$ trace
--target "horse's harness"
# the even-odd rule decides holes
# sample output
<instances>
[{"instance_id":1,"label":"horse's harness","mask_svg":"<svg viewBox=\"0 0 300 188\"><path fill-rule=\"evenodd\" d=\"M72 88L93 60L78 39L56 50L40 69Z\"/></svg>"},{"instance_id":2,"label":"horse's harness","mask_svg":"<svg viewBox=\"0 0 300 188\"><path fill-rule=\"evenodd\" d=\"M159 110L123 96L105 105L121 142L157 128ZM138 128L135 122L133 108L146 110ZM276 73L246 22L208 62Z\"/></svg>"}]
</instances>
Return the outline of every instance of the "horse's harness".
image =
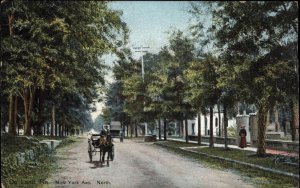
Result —
<instances>
[{"instance_id":1,"label":"horse's harness","mask_svg":"<svg viewBox=\"0 0 300 188\"><path fill-rule=\"evenodd\" d=\"M105 136L101 136L99 140L99 145L102 146L107 146L111 145L111 141L110 143L107 139L108 136L106 134Z\"/></svg>"}]
</instances>

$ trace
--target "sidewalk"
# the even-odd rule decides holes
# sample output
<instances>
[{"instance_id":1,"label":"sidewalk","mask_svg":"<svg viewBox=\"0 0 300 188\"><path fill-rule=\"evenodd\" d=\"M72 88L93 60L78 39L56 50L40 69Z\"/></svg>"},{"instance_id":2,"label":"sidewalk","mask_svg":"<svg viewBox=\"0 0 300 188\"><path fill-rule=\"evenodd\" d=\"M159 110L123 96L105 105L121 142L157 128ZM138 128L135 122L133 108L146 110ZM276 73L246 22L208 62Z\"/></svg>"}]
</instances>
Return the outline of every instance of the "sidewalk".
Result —
<instances>
[{"instance_id":1,"label":"sidewalk","mask_svg":"<svg viewBox=\"0 0 300 188\"><path fill-rule=\"evenodd\" d=\"M179 149L184 150L188 152L195 153L195 154L204 156L216 159L223 161L226 161L230 163L239 164L244 166L247 168L252 168L262 170L268 172L274 173L275 174L282 175L299 179L299 174L278 169L268 167L264 165L256 164L254 164L250 162L246 162L230 158L206 153L193 150L193 148L197 148L201 146L194 146L190 147L179 147ZM275 154L288 156L295 157L299 157L299 153L294 153L283 151L273 150L267 149L266 152L270 154ZM246 150L256 152L257 149L253 147L241 148L235 145L228 145L229 148L232 148L242 150ZM181 138L169 138L166 140L185 142L185 139ZM216 144L215 142L214 147L224 148L224 144ZM201 147L208 147L209 144L206 142L201 142L201 144L206 145L208 146L203 146ZM171 147L169 146L164 146L164 144L155 143L158 145L160 145L164 147ZM189 141L189 143L197 143L197 141Z\"/></svg>"},{"instance_id":2,"label":"sidewalk","mask_svg":"<svg viewBox=\"0 0 300 188\"><path fill-rule=\"evenodd\" d=\"M295 157L299 157L299 153L295 152L291 152L278 150L270 149L266 149L266 153L270 154L281 155ZM241 148L236 145L228 145L229 148L231 148L250 151L256 152L257 148L253 147L251 147ZM176 141L185 142L185 139L181 138L168 138L168 140L172 140ZM224 144L220 144L214 143L214 147L224 147ZM200 144L209 145L209 143L207 142L200 142L202 143ZM189 143L199 143L196 141L189 141Z\"/></svg>"}]
</instances>

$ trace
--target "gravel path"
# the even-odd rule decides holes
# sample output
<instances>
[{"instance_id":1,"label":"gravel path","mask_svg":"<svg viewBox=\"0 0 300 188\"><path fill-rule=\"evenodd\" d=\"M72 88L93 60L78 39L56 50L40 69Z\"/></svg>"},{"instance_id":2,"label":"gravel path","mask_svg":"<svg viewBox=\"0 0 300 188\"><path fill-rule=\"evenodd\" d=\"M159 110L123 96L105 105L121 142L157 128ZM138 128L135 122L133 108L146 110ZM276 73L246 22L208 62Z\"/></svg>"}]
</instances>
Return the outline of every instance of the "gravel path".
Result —
<instances>
[{"instance_id":1,"label":"gravel path","mask_svg":"<svg viewBox=\"0 0 300 188\"><path fill-rule=\"evenodd\" d=\"M99 187L106 187L113 188L117 187L128 188L179 188L183 187L190 188L223 188L242 187L249 188L255 186L243 182L241 177L235 174L206 167L196 162L191 161L181 156L177 156L161 148L149 146L149 143L125 139L123 143L115 140L115 160L111 162L108 168L105 164L102 168L97 161L90 163L87 151L87 139L84 139L81 143L69 149L63 154L60 155L59 165L63 168L52 177L47 180L50 183L45 187L74 187L78 188ZM99 159L99 153L96 154L95 160Z\"/></svg>"}]
</instances>

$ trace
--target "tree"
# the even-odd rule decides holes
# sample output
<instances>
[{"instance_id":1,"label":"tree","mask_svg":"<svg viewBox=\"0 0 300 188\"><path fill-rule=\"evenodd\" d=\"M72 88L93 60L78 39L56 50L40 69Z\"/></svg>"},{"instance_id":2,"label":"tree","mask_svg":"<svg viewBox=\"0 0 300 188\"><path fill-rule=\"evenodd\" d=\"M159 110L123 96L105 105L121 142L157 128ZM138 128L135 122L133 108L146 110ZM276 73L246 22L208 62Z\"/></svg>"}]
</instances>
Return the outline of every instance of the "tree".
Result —
<instances>
[{"instance_id":1,"label":"tree","mask_svg":"<svg viewBox=\"0 0 300 188\"><path fill-rule=\"evenodd\" d=\"M145 94L144 85L140 73L135 73L130 77L124 80L124 87L123 94L126 98L126 101L124 107L124 111L129 114L131 118L135 123L135 130L137 130L138 123L141 122L144 117L143 109L144 107L143 100L144 102L144 92ZM137 138L137 131L135 131L135 135Z\"/></svg>"},{"instance_id":2,"label":"tree","mask_svg":"<svg viewBox=\"0 0 300 188\"><path fill-rule=\"evenodd\" d=\"M134 102L134 98L130 95L135 92L136 87L126 86L124 81L129 82L132 77L140 72L140 65L136 61L132 59L130 49L124 48L121 55L117 61L116 60L115 65L113 68L113 73L115 80L115 82L109 85L109 87L106 93L107 97L106 105L108 110L110 111L111 118L120 121L122 125L124 130L126 124L127 126L127 136L129 128L132 137L133 123L134 121L136 125L135 112L130 112L131 106L135 106ZM128 89L124 94L124 88ZM139 112L140 116L142 114ZM141 76L140 79L141 81Z\"/></svg>"},{"instance_id":3,"label":"tree","mask_svg":"<svg viewBox=\"0 0 300 188\"><path fill-rule=\"evenodd\" d=\"M214 105L216 105L221 95L221 90L217 86L217 80L219 76L217 73L217 69L220 63L218 60L211 55L206 55L208 56L198 62L193 62L190 66L185 73L188 81L189 86L189 90L187 96L187 100L194 104L197 109L205 108L209 108L210 114L210 147L213 147L213 126L212 122L213 112Z\"/></svg>"},{"instance_id":4,"label":"tree","mask_svg":"<svg viewBox=\"0 0 300 188\"><path fill-rule=\"evenodd\" d=\"M186 79L183 73L186 68L187 68L189 63L193 60L194 56L194 48L193 41L184 35L182 31L174 31L170 36L169 42L169 46L164 47L159 53L157 58L157 62L158 67L157 71L153 72L153 81L148 84L147 88L149 95L153 102L150 104L150 108L154 109L161 114L164 119L173 120L178 120L181 124L184 119L185 121L186 142L188 142L187 119L194 116L195 112L193 110L191 105L186 101L184 97L186 88ZM165 137L166 140L166 134Z\"/></svg>"}]
</instances>

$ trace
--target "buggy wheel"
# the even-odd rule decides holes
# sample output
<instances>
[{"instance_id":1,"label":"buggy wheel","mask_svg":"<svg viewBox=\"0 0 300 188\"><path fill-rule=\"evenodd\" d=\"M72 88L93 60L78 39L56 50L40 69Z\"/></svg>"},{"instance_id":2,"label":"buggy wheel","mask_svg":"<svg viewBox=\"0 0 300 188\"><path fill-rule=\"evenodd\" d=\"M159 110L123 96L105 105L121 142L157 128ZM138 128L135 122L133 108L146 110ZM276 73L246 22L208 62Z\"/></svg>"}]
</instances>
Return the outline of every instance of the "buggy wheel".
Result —
<instances>
[{"instance_id":1,"label":"buggy wheel","mask_svg":"<svg viewBox=\"0 0 300 188\"><path fill-rule=\"evenodd\" d=\"M90 162L92 162L92 147L90 143L89 142L88 151Z\"/></svg>"},{"instance_id":2,"label":"buggy wheel","mask_svg":"<svg viewBox=\"0 0 300 188\"><path fill-rule=\"evenodd\" d=\"M111 161L113 161L115 156L114 151L114 146L112 146L111 153L110 152L110 157Z\"/></svg>"}]
</instances>

